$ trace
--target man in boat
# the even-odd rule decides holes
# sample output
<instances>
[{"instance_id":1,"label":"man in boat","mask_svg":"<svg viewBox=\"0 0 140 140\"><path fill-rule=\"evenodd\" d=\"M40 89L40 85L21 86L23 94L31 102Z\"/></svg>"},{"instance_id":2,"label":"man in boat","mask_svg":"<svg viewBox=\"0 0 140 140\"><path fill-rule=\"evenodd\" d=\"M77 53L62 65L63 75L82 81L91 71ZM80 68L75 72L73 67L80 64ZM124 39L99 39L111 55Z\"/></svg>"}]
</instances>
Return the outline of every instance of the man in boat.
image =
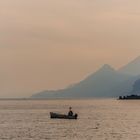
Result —
<instances>
[{"instance_id":1,"label":"man in boat","mask_svg":"<svg viewBox=\"0 0 140 140\"><path fill-rule=\"evenodd\" d=\"M68 117L69 116L73 116L73 114L72 107L69 107Z\"/></svg>"}]
</instances>

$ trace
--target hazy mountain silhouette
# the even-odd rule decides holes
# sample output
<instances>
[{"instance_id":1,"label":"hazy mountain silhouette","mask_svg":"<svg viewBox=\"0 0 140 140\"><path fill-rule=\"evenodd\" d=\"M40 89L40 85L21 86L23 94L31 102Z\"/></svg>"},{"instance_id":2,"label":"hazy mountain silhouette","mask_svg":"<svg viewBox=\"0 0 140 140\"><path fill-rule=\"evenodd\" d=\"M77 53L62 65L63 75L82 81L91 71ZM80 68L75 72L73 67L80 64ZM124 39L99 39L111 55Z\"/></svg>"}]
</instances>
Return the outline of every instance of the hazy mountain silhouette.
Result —
<instances>
[{"instance_id":1,"label":"hazy mountain silhouette","mask_svg":"<svg viewBox=\"0 0 140 140\"><path fill-rule=\"evenodd\" d=\"M140 79L139 79L137 80L136 80L133 86L133 90L132 90L131 94L139 94L140 96Z\"/></svg>"},{"instance_id":2,"label":"hazy mountain silhouette","mask_svg":"<svg viewBox=\"0 0 140 140\"><path fill-rule=\"evenodd\" d=\"M119 73L121 72L116 71L110 66L106 64L102 67L96 72L88 77L82 81L68 88L54 91L44 91L36 94L31 97L34 98L70 98L74 98L94 97L111 97L118 96L123 93L125 93L131 90L132 88L133 83L131 79L133 79L133 77L125 74ZM129 84L129 88L128 86Z\"/></svg>"},{"instance_id":3,"label":"hazy mountain silhouette","mask_svg":"<svg viewBox=\"0 0 140 140\"><path fill-rule=\"evenodd\" d=\"M119 69L119 72L131 75L140 75L140 56L138 57L137 58L126 65Z\"/></svg>"}]
</instances>

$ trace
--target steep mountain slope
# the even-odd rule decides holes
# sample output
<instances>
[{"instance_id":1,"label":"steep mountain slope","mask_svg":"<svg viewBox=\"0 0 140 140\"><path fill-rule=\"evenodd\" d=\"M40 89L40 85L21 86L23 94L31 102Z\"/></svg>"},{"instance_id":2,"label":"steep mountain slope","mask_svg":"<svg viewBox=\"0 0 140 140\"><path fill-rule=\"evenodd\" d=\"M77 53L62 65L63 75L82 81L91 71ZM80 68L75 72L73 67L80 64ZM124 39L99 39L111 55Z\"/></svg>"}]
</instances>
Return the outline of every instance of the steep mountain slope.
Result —
<instances>
[{"instance_id":1,"label":"steep mountain slope","mask_svg":"<svg viewBox=\"0 0 140 140\"><path fill-rule=\"evenodd\" d=\"M140 75L140 56L138 57L137 58L126 65L119 69L119 72L126 74L133 75Z\"/></svg>"}]
</instances>

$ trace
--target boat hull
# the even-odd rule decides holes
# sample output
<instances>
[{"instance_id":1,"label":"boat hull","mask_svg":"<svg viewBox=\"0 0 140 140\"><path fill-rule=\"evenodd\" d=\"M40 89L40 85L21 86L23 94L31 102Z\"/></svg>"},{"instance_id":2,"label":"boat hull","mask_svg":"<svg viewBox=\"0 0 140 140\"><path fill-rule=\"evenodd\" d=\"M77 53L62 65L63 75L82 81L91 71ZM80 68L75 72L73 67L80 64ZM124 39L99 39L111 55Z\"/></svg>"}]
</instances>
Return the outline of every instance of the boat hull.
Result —
<instances>
[{"instance_id":1,"label":"boat hull","mask_svg":"<svg viewBox=\"0 0 140 140\"><path fill-rule=\"evenodd\" d=\"M53 119L77 119L78 115L76 114L72 116L64 115L66 114L61 114L50 112L50 118Z\"/></svg>"}]
</instances>

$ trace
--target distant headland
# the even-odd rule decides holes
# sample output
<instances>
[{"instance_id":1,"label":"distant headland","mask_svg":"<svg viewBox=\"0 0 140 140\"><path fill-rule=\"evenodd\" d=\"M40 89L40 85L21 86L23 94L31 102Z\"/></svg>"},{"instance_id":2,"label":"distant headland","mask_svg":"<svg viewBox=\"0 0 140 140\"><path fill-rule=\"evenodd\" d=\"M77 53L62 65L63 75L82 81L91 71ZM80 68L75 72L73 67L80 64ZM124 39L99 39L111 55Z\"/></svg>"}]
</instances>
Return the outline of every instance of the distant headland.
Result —
<instances>
[{"instance_id":1,"label":"distant headland","mask_svg":"<svg viewBox=\"0 0 140 140\"><path fill-rule=\"evenodd\" d=\"M119 96L119 100L135 100L139 99L140 101L140 95L128 95L126 96Z\"/></svg>"},{"instance_id":2,"label":"distant headland","mask_svg":"<svg viewBox=\"0 0 140 140\"><path fill-rule=\"evenodd\" d=\"M135 81L133 87L132 92L131 90L130 95L124 96L119 96L120 101L121 100L132 99L140 99L140 79L139 79Z\"/></svg>"}]
</instances>

